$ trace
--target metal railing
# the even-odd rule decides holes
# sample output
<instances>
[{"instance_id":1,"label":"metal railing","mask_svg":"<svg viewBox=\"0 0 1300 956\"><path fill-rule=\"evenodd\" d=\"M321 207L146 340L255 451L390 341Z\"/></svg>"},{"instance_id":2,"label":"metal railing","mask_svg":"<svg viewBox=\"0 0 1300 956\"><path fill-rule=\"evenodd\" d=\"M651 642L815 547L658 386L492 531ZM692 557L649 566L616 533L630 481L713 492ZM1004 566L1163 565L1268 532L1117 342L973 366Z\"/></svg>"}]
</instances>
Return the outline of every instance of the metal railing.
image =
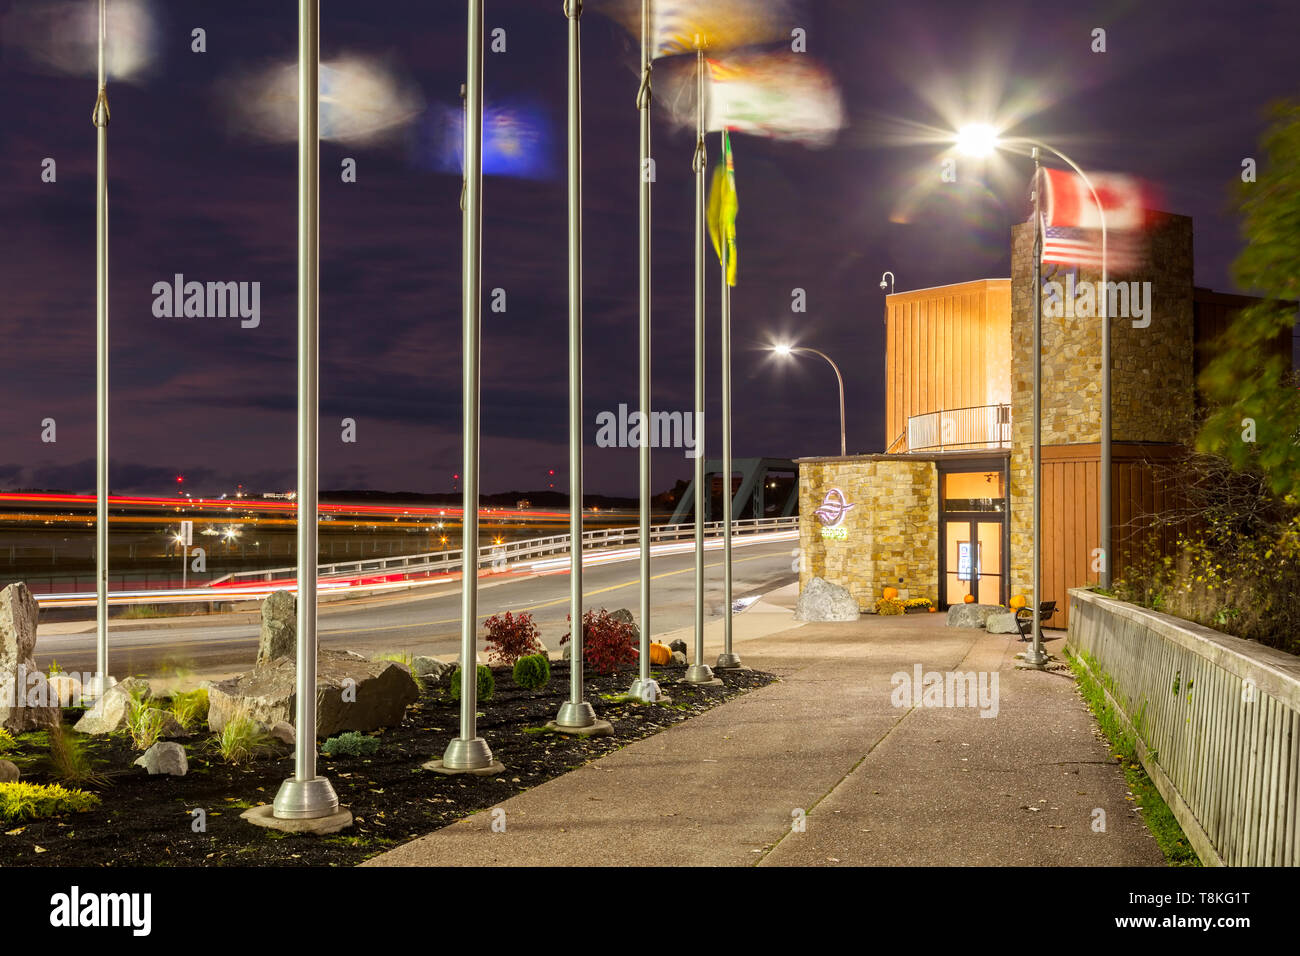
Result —
<instances>
[{"instance_id":1,"label":"metal railing","mask_svg":"<svg viewBox=\"0 0 1300 956\"><path fill-rule=\"evenodd\" d=\"M318 567L318 577L322 579L363 575L424 574L439 574L459 571L462 563L462 548L421 554L323 564ZM570 553L570 535L563 534L478 548L478 567L507 565L523 559ZM582 547L585 551L639 545L638 528L632 526L583 532ZM762 533L798 530L799 517L795 516L737 520L732 522L733 537L744 537ZM272 569L234 572L215 579L208 585L214 587L229 583L292 580L296 575L296 566ZM651 531L651 543L692 539L694 532L694 523L662 526ZM723 521L705 523L705 537L719 537L724 527Z\"/></svg>"},{"instance_id":2,"label":"metal railing","mask_svg":"<svg viewBox=\"0 0 1300 956\"><path fill-rule=\"evenodd\" d=\"M1009 448L1011 440L1011 408L1009 404L997 404L938 411L910 417L907 430L908 451L936 451L996 448Z\"/></svg>"},{"instance_id":3,"label":"metal railing","mask_svg":"<svg viewBox=\"0 0 1300 956\"><path fill-rule=\"evenodd\" d=\"M1300 661L1297 657L1160 613L1077 589L1072 590L1067 650L1083 660L1135 736L1138 756L1204 863L1233 866L1300 866Z\"/></svg>"}]
</instances>

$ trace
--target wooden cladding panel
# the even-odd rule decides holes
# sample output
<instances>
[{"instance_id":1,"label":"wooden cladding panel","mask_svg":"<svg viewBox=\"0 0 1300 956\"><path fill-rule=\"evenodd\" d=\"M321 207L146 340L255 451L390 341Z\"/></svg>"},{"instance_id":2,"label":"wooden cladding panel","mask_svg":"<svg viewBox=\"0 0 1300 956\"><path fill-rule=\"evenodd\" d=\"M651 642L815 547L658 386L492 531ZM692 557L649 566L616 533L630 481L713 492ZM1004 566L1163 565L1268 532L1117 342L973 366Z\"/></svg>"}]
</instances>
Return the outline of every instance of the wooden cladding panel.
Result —
<instances>
[{"instance_id":1,"label":"wooden cladding panel","mask_svg":"<svg viewBox=\"0 0 1300 956\"><path fill-rule=\"evenodd\" d=\"M973 282L888 296L886 308L886 451L904 451L908 419L920 414L1010 401L1010 280L980 280Z\"/></svg>"},{"instance_id":2,"label":"wooden cladding panel","mask_svg":"<svg viewBox=\"0 0 1300 956\"><path fill-rule=\"evenodd\" d=\"M1058 611L1044 626L1068 627L1068 589L1096 584L1100 575L1093 570L1093 551L1100 547L1099 510L1100 448L1095 445L1047 446L1043 448L1043 527L1042 600L1057 600ZM1178 530L1166 527L1153 531L1148 517L1177 507L1172 488L1167 487L1160 459L1176 453L1176 449L1160 446L1136 446L1115 444L1112 457L1112 548L1115 552L1113 579L1123 577L1133 548L1151 546L1160 553L1173 554Z\"/></svg>"}]
</instances>

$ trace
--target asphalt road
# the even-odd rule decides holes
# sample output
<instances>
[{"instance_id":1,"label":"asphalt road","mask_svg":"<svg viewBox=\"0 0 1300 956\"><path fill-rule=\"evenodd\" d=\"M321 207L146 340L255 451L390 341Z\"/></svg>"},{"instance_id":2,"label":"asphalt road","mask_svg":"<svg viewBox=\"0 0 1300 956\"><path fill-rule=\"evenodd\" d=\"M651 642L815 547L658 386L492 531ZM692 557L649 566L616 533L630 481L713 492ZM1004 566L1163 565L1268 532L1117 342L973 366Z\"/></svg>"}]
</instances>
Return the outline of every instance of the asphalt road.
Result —
<instances>
[{"instance_id":1,"label":"asphalt road","mask_svg":"<svg viewBox=\"0 0 1300 956\"><path fill-rule=\"evenodd\" d=\"M254 661L259 626L253 613L170 619L110 628L110 672L117 676L213 678L248 670ZM459 654L460 600L459 584L401 595L321 605L318 627L321 645L370 655L393 650L449 658ZM484 579L479 594L479 620L504 611L530 611L541 628L542 639L551 650L558 649L560 637L568 632L568 573ZM655 557L651 561L652 633L658 634L691 624L694 618L694 554L689 552ZM786 541L735 548L733 560L733 598L764 592L794 581L791 553L797 542ZM637 561L633 560L590 566L583 571L586 608L630 608L638 617L639 585ZM94 671L94 624L87 624L88 631L69 634L38 633L36 661L43 669L53 657L64 671ZM707 619L723 613L721 552L707 552L705 606Z\"/></svg>"}]
</instances>

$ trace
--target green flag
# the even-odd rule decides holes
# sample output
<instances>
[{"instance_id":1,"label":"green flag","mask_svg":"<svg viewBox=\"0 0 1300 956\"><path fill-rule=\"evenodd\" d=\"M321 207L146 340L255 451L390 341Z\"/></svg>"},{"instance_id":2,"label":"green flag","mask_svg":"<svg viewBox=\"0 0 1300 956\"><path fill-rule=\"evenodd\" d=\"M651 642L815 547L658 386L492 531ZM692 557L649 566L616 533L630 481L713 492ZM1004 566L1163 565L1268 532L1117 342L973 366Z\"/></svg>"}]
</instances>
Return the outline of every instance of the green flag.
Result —
<instances>
[{"instance_id":1,"label":"green flag","mask_svg":"<svg viewBox=\"0 0 1300 956\"><path fill-rule=\"evenodd\" d=\"M716 166L709 198L708 216L710 233L715 250L726 271L728 286L735 286L737 273L736 230L736 221L738 213L738 198L735 185L734 164L728 132L723 129L723 157Z\"/></svg>"}]
</instances>

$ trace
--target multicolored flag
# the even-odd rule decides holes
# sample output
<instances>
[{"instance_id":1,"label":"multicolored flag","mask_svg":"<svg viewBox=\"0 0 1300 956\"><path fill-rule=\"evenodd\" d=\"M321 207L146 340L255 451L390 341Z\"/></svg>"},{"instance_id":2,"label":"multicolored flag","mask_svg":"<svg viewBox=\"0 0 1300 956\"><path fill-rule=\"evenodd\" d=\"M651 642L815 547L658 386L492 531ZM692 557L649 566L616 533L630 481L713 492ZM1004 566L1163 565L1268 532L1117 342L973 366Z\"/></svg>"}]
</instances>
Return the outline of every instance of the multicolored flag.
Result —
<instances>
[{"instance_id":1,"label":"multicolored flag","mask_svg":"<svg viewBox=\"0 0 1300 956\"><path fill-rule=\"evenodd\" d=\"M1043 214L1046 225L1099 230L1101 223L1098 200L1105 214L1107 232L1140 229L1146 224L1146 211L1149 207L1147 190L1142 180L1125 174L1107 173L1088 174L1092 188L1078 175L1071 171L1045 168L1041 171L1043 176Z\"/></svg>"},{"instance_id":2,"label":"multicolored flag","mask_svg":"<svg viewBox=\"0 0 1300 956\"><path fill-rule=\"evenodd\" d=\"M693 52L698 49L717 50L768 42L787 35L795 24L791 21L792 5L790 0L650 0L650 30L652 57L656 58ZM641 0L620 0L609 11L634 36L641 36Z\"/></svg>"},{"instance_id":3,"label":"multicolored flag","mask_svg":"<svg viewBox=\"0 0 1300 956\"><path fill-rule=\"evenodd\" d=\"M1043 189L1042 204L1042 232L1043 262L1097 269L1103 266L1101 227L1103 210L1106 229L1105 267L1112 272L1132 272L1141 265L1145 257L1146 229L1155 194L1142 180L1125 174L1107 173L1089 174L1088 181L1071 171L1043 168L1041 172Z\"/></svg>"},{"instance_id":4,"label":"multicolored flag","mask_svg":"<svg viewBox=\"0 0 1300 956\"><path fill-rule=\"evenodd\" d=\"M780 52L738 56L722 60L713 57L708 60L709 82L706 127L709 131L730 130L803 143L810 146L829 146L845 123L843 104L839 91L829 71L807 55Z\"/></svg>"},{"instance_id":5,"label":"multicolored flag","mask_svg":"<svg viewBox=\"0 0 1300 956\"><path fill-rule=\"evenodd\" d=\"M555 147L552 126L543 107L526 101L496 103L485 108L483 118L482 162L484 175L535 180L552 179L556 173ZM426 115L417 146L420 165L448 173L463 174L464 154L464 112L462 107L443 106L432 110Z\"/></svg>"},{"instance_id":6,"label":"multicolored flag","mask_svg":"<svg viewBox=\"0 0 1300 956\"><path fill-rule=\"evenodd\" d=\"M738 197L735 185L733 156L728 132L723 130L723 159L716 165L708 205L708 222L713 245L721 263L727 269L727 284L735 287L737 273L736 222L738 211Z\"/></svg>"}]
</instances>

